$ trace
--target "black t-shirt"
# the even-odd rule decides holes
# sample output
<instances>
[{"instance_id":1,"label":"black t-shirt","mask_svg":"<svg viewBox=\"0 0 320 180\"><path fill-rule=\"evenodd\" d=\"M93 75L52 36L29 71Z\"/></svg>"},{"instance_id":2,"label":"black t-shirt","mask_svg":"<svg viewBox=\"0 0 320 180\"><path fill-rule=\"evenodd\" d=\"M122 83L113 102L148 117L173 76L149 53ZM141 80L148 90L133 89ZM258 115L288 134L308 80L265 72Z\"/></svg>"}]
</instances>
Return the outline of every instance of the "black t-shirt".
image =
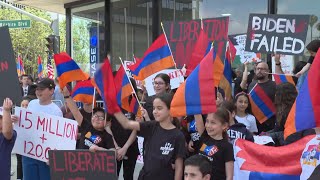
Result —
<instances>
[{"instance_id":1,"label":"black t-shirt","mask_svg":"<svg viewBox=\"0 0 320 180\"><path fill-rule=\"evenodd\" d=\"M198 147L199 146L198 144L200 139L200 135L197 130L196 126L196 122L194 117L193 115L189 115L183 120L184 122L182 126L182 130L184 131L187 136L186 139L188 140L187 143L191 140L192 142L193 140L194 147ZM203 117L204 122L206 118L205 116L204 116Z\"/></svg>"},{"instance_id":2,"label":"black t-shirt","mask_svg":"<svg viewBox=\"0 0 320 180\"><path fill-rule=\"evenodd\" d=\"M312 57L311 55L308 60L308 63L311 64L313 63L314 59L313 55Z\"/></svg>"},{"instance_id":3,"label":"black t-shirt","mask_svg":"<svg viewBox=\"0 0 320 180\"><path fill-rule=\"evenodd\" d=\"M132 132L132 130L128 130L124 129L118 121L112 116L111 129L115 140L120 147L123 147L129 138ZM137 155L139 154L139 152L137 138L136 139L133 143L132 143L127 152L128 153L133 153ZM135 115L131 113L127 112L124 112L125 116L130 120L134 120L135 119Z\"/></svg>"},{"instance_id":4,"label":"black t-shirt","mask_svg":"<svg viewBox=\"0 0 320 180\"><path fill-rule=\"evenodd\" d=\"M153 121L149 121L145 122L140 122L140 134L144 139L145 146L144 153L144 166L140 173L139 178L140 180L144 179L161 180L169 179L174 179L174 171L172 165L178 157L184 158L186 154L185 140L184 136L180 130L176 128L168 130L164 129L160 126L159 122Z\"/></svg>"},{"instance_id":5,"label":"black t-shirt","mask_svg":"<svg viewBox=\"0 0 320 180\"><path fill-rule=\"evenodd\" d=\"M99 131L95 129L94 128L88 121L84 120L83 120L81 125L80 128L82 133L81 134L79 146L79 149L89 149L90 146L94 144L98 146L106 149L115 148L113 141L112 136L104 130L103 131Z\"/></svg>"},{"instance_id":6,"label":"black t-shirt","mask_svg":"<svg viewBox=\"0 0 320 180\"><path fill-rule=\"evenodd\" d=\"M208 158L212 165L212 169L211 180L225 180L226 178L225 163L227 162L234 161L233 149L233 145L229 143L226 139L218 140L213 139L208 135L206 131L202 134L202 135L200 139L200 146L196 148L196 149L199 154L204 156Z\"/></svg>"},{"instance_id":7,"label":"black t-shirt","mask_svg":"<svg viewBox=\"0 0 320 180\"><path fill-rule=\"evenodd\" d=\"M89 113L87 112L82 108L79 110L83 117L83 120L85 120L89 122L91 122L92 117L92 113Z\"/></svg>"},{"instance_id":8,"label":"black t-shirt","mask_svg":"<svg viewBox=\"0 0 320 180\"><path fill-rule=\"evenodd\" d=\"M154 95L152 96L147 96L145 99L145 103L143 107L145 108L148 113L149 116L151 120L154 120L153 111L153 102L156 96Z\"/></svg>"},{"instance_id":9,"label":"black t-shirt","mask_svg":"<svg viewBox=\"0 0 320 180\"><path fill-rule=\"evenodd\" d=\"M253 134L248 130L244 124L240 123L235 123L234 125L230 126L228 130L227 131L230 143L233 144L234 141L239 138L242 139L248 140L249 141L254 142Z\"/></svg>"}]
</instances>

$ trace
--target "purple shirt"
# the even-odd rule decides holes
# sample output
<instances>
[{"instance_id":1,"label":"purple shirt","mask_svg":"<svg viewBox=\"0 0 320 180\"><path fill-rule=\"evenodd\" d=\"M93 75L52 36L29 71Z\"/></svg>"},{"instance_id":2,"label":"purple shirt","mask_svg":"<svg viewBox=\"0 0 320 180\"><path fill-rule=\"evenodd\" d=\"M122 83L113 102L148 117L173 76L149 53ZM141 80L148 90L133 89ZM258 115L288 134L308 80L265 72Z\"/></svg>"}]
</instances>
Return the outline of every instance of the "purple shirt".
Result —
<instances>
[{"instance_id":1,"label":"purple shirt","mask_svg":"<svg viewBox=\"0 0 320 180\"><path fill-rule=\"evenodd\" d=\"M11 152L13 148L17 135L16 131L13 131L13 136L11 140L7 140L1 132L0 135L0 172L0 176L2 180L10 180L11 159Z\"/></svg>"}]
</instances>

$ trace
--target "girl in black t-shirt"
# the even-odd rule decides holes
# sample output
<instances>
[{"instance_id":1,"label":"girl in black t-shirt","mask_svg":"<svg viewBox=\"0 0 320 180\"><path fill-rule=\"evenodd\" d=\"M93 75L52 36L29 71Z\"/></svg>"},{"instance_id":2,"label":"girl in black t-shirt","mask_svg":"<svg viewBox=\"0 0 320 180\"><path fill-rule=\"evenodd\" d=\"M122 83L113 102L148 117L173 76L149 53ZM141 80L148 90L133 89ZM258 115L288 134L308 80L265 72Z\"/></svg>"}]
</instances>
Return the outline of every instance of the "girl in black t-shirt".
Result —
<instances>
[{"instance_id":1,"label":"girl in black t-shirt","mask_svg":"<svg viewBox=\"0 0 320 180\"><path fill-rule=\"evenodd\" d=\"M172 98L171 94L164 93L156 96L153 102L153 114L155 118L155 121L142 122L130 121L126 118L122 112L118 112L114 114L114 115L121 125L126 129L130 129L139 131L139 133L144 139L145 146L144 153L144 166L140 173L139 178L141 180L150 180L148 179L157 180L162 180L166 179L170 180L174 179L177 180L181 180L183 176L183 159L186 153L185 140L184 136L180 130L173 125L172 121L173 119L170 115L170 105ZM147 116L146 112L143 116Z\"/></svg>"},{"instance_id":2,"label":"girl in black t-shirt","mask_svg":"<svg viewBox=\"0 0 320 180\"><path fill-rule=\"evenodd\" d=\"M228 141L227 134L226 132L228 128L229 114L227 110L223 108L219 108L215 113L211 113L207 115L207 119L204 125L201 115L195 115L196 123L198 131L201 136L199 146L195 148L199 154L207 157L212 165L212 170L211 179L218 180L233 180L234 161L233 150L233 146Z\"/></svg>"}]
</instances>

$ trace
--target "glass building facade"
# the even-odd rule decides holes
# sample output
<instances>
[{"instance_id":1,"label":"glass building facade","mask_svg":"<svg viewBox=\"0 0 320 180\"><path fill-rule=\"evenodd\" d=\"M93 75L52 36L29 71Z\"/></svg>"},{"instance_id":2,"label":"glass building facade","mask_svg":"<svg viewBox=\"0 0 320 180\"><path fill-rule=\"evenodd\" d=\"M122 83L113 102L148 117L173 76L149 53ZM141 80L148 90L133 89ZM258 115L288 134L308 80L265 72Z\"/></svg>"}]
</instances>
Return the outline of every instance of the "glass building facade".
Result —
<instances>
[{"instance_id":1,"label":"glass building facade","mask_svg":"<svg viewBox=\"0 0 320 180\"><path fill-rule=\"evenodd\" d=\"M320 13L317 8L320 4L320 2L311 0L258 0L190 0L106 0L102 1L90 0L83 0L65 4L67 20L67 50L82 66L87 72L95 70L94 64L102 62L107 54L114 68L120 64L119 57L125 60L132 60L134 55L138 57L142 57L144 52L156 37L162 32L160 23L164 21L188 21L193 19L210 18L225 16L230 16L229 29L228 35L237 34L242 34L247 32L249 13L274 14L303 14L314 15L309 25L307 40L306 44L315 39L319 39L320 33L320 24L318 20ZM294 60L302 60L308 58L300 56ZM306 57L309 54L305 53Z\"/></svg>"}]
</instances>

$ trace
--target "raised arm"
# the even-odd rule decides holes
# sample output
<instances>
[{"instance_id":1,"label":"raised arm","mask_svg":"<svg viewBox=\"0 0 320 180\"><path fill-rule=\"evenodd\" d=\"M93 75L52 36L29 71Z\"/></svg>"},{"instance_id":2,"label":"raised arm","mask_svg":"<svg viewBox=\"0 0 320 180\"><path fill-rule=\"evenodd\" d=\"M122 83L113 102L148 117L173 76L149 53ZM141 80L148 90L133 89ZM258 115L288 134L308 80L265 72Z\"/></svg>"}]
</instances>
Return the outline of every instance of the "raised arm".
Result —
<instances>
[{"instance_id":1,"label":"raised arm","mask_svg":"<svg viewBox=\"0 0 320 180\"><path fill-rule=\"evenodd\" d=\"M244 65L244 70L241 83L240 84L241 89L243 90L247 89L247 85L248 71L248 62L245 62Z\"/></svg>"},{"instance_id":2,"label":"raised arm","mask_svg":"<svg viewBox=\"0 0 320 180\"><path fill-rule=\"evenodd\" d=\"M197 115L194 115L196 124L196 127L199 134L202 135L205 130L205 126L203 120L203 118L201 114Z\"/></svg>"},{"instance_id":3,"label":"raised arm","mask_svg":"<svg viewBox=\"0 0 320 180\"><path fill-rule=\"evenodd\" d=\"M114 116L118 121L124 129L129 129L138 131L140 130L140 126L139 122L133 121L128 120L126 116L121 112L118 112L114 114Z\"/></svg>"},{"instance_id":4,"label":"raised arm","mask_svg":"<svg viewBox=\"0 0 320 180\"><path fill-rule=\"evenodd\" d=\"M280 56L279 54L275 54L275 73L281 74L285 74L284 73L281 67Z\"/></svg>"},{"instance_id":5,"label":"raised arm","mask_svg":"<svg viewBox=\"0 0 320 180\"><path fill-rule=\"evenodd\" d=\"M78 123L78 124L80 127L83 121L83 117L78 108L75 102L70 96L70 94L67 88L65 86L63 90L62 91L63 96L64 94L66 104L70 110L73 115L73 116ZM67 97L69 98L66 98Z\"/></svg>"},{"instance_id":6,"label":"raised arm","mask_svg":"<svg viewBox=\"0 0 320 180\"><path fill-rule=\"evenodd\" d=\"M4 136L7 140L11 140L13 136L13 129L11 117L11 109L13 105L12 101L8 98L5 98L3 102L3 111L2 128L2 132Z\"/></svg>"}]
</instances>

